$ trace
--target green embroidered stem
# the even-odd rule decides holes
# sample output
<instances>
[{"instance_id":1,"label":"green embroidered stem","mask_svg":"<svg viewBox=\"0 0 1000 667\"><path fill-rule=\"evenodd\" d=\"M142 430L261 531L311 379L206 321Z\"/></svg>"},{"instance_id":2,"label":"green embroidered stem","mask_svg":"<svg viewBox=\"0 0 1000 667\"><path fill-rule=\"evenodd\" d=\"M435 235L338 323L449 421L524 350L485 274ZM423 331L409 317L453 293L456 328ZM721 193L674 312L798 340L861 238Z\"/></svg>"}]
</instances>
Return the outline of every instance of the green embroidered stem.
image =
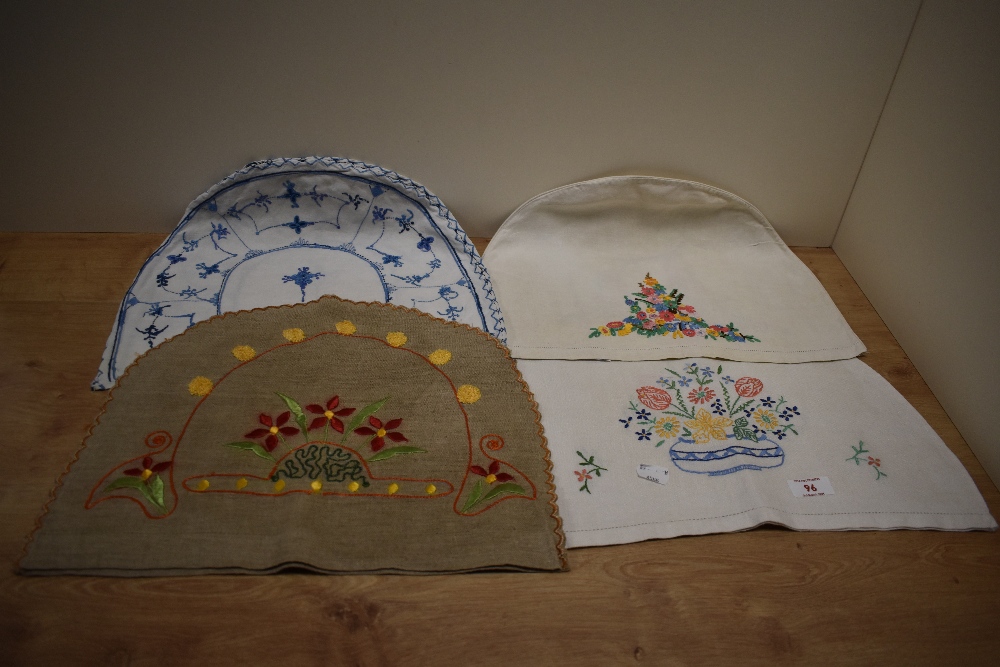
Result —
<instances>
[{"instance_id":1,"label":"green embroidered stem","mask_svg":"<svg viewBox=\"0 0 1000 667\"><path fill-rule=\"evenodd\" d=\"M595 463L595 456L586 457L582 452L577 451L578 456L580 457L583 468L581 471L575 471L578 477L578 481L582 481L583 485L578 490L582 492L585 491L590 495L589 482L592 477L589 475L593 474L600 478L602 472L608 469ZM587 469L589 466L590 470Z\"/></svg>"},{"instance_id":2,"label":"green embroidered stem","mask_svg":"<svg viewBox=\"0 0 1000 667\"><path fill-rule=\"evenodd\" d=\"M143 496L147 500L162 511L166 511L164 500L164 485L162 480L159 476L154 474L147 481L137 477L122 477L107 485L103 490L106 492L124 488L131 488L139 491Z\"/></svg>"},{"instance_id":3,"label":"green embroidered stem","mask_svg":"<svg viewBox=\"0 0 1000 667\"><path fill-rule=\"evenodd\" d=\"M859 441L859 446L857 447L851 446L854 453L854 455L844 460L847 461L853 461L859 466L861 462L858 457L862 454L866 454L870 452L864 448L864 444L863 441Z\"/></svg>"},{"instance_id":4,"label":"green embroidered stem","mask_svg":"<svg viewBox=\"0 0 1000 667\"><path fill-rule=\"evenodd\" d=\"M374 462L383 460L404 454L426 453L426 450L412 446L400 446L395 448L385 449L375 454L367 459L367 462Z\"/></svg>"},{"instance_id":5,"label":"green embroidered stem","mask_svg":"<svg viewBox=\"0 0 1000 667\"><path fill-rule=\"evenodd\" d=\"M345 430L341 443L342 444L346 443L347 438L355 429L359 427L364 420L372 415L382 407L391 397L386 397L361 409Z\"/></svg>"},{"instance_id":6,"label":"green embroidered stem","mask_svg":"<svg viewBox=\"0 0 1000 667\"><path fill-rule=\"evenodd\" d=\"M306 417L300 404L290 397L280 392L275 392L284 402L293 415L306 441L309 441L306 423Z\"/></svg>"},{"instance_id":7,"label":"green embroidered stem","mask_svg":"<svg viewBox=\"0 0 1000 667\"><path fill-rule=\"evenodd\" d=\"M224 444L224 446L250 451L260 457L272 461L277 460L258 443L250 441L241 441Z\"/></svg>"}]
</instances>

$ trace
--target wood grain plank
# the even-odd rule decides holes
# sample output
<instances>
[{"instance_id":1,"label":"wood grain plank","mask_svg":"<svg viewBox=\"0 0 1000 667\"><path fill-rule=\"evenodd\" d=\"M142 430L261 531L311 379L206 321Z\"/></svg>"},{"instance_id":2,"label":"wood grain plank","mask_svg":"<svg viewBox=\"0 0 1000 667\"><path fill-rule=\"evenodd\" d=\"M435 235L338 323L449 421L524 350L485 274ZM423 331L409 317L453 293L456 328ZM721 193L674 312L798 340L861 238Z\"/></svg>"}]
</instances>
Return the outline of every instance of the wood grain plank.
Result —
<instances>
[{"instance_id":1,"label":"wood grain plank","mask_svg":"<svg viewBox=\"0 0 1000 667\"><path fill-rule=\"evenodd\" d=\"M88 577L21 578L12 568L57 476L70 461L107 395L88 391L116 307L143 260L163 240L155 235L56 235L0 234L0 395L6 420L0 444L4 476L0 489L0 559L9 566L0 573L0 663L16 665L80 664L87 665L235 664L462 665L481 662L530 665L709 664L737 661L750 664L993 664L1000 648L995 622L1000 616L1000 534L917 531L861 532L798 532L766 526L749 532L570 550L570 572L558 574L482 574L458 576L321 576L293 573L274 576L119 579ZM864 359L913 403L969 469L995 515L1000 509L1000 495L894 339L831 249L796 248L795 252L814 271L870 350ZM38 269L64 271L63 286L30 284Z\"/></svg>"}]
</instances>

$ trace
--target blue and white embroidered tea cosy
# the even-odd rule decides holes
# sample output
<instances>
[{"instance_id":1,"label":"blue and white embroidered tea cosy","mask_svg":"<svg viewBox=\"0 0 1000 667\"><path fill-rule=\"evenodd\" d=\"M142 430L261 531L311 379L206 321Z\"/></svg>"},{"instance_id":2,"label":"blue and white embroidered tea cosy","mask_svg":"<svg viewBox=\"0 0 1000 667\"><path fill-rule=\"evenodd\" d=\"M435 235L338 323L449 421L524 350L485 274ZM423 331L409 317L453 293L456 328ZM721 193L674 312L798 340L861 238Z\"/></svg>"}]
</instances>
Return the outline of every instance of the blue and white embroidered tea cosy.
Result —
<instances>
[{"instance_id":1,"label":"blue and white embroidered tea cosy","mask_svg":"<svg viewBox=\"0 0 1000 667\"><path fill-rule=\"evenodd\" d=\"M483 254L506 322L508 344L515 359L601 359L630 361L704 356L734 360L788 363L852 358L866 351L815 276L787 247L761 213L745 200L715 187L681 180L625 175L577 183L546 192L523 204L505 221Z\"/></svg>"},{"instance_id":2,"label":"blue and white embroidered tea cosy","mask_svg":"<svg viewBox=\"0 0 1000 667\"><path fill-rule=\"evenodd\" d=\"M312 157L256 161L224 179L192 202L176 229L145 263L122 301L92 389L108 389L138 356L201 320L226 312L308 301L331 294L350 300L388 302L421 310L444 319L469 324L505 341L505 324L487 272L473 244L440 199L417 183L379 166L342 158Z\"/></svg>"}]
</instances>

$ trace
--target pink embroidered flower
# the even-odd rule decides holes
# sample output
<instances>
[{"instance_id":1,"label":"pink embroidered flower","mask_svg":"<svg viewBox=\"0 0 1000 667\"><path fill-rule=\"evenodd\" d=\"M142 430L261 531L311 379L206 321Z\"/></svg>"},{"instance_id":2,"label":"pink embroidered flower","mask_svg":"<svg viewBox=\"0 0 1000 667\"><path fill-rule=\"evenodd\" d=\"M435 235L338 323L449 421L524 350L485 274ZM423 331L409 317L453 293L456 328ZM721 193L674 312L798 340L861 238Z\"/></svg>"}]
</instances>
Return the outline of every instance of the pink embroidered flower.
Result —
<instances>
[{"instance_id":1,"label":"pink embroidered flower","mask_svg":"<svg viewBox=\"0 0 1000 667\"><path fill-rule=\"evenodd\" d=\"M282 413L275 419L266 414L262 413L259 417L259 422L266 428L259 428L246 433L244 437L253 439L264 438L264 447L269 453L277 447L279 435L286 436L290 436L298 433L298 429L284 426L288 421L291 413L287 411Z\"/></svg>"},{"instance_id":2,"label":"pink embroidered flower","mask_svg":"<svg viewBox=\"0 0 1000 667\"><path fill-rule=\"evenodd\" d=\"M691 390L688 395L688 400L696 404L709 402L715 398L715 392L711 389L704 387L698 387Z\"/></svg>"},{"instance_id":3,"label":"pink embroidered flower","mask_svg":"<svg viewBox=\"0 0 1000 667\"><path fill-rule=\"evenodd\" d=\"M385 439L387 438L393 442L408 442L407 438L400 433L395 431L401 424L402 419L394 419L384 423L372 415L368 420L371 428L366 426L355 429L354 433L359 435L368 436L373 436L370 441L371 448L373 452L377 452L385 446Z\"/></svg>"},{"instance_id":4,"label":"pink embroidered flower","mask_svg":"<svg viewBox=\"0 0 1000 667\"><path fill-rule=\"evenodd\" d=\"M641 289L642 294L645 296L652 296L656 293L652 287L644 286Z\"/></svg>"},{"instance_id":5,"label":"pink embroidered flower","mask_svg":"<svg viewBox=\"0 0 1000 667\"><path fill-rule=\"evenodd\" d=\"M762 381L756 378L748 377L742 377L735 381L734 387L738 395L747 398L751 398L758 395L763 389L763 385Z\"/></svg>"},{"instance_id":6,"label":"pink embroidered flower","mask_svg":"<svg viewBox=\"0 0 1000 667\"><path fill-rule=\"evenodd\" d=\"M166 461L158 463L154 463L153 458L148 456L143 458L141 468L133 468L124 470L123 473L128 476L139 477L144 481L154 474L166 470L171 467L172 461Z\"/></svg>"},{"instance_id":7,"label":"pink embroidered flower","mask_svg":"<svg viewBox=\"0 0 1000 667\"><path fill-rule=\"evenodd\" d=\"M695 311L695 307L688 305L682 305L677 308L678 311L687 314L693 314Z\"/></svg>"},{"instance_id":8,"label":"pink embroidered flower","mask_svg":"<svg viewBox=\"0 0 1000 667\"><path fill-rule=\"evenodd\" d=\"M642 325L644 329L651 329L655 327L655 322L652 320L648 319L644 320Z\"/></svg>"},{"instance_id":9,"label":"pink embroidered flower","mask_svg":"<svg viewBox=\"0 0 1000 667\"><path fill-rule=\"evenodd\" d=\"M873 456L868 456L868 464L870 465L874 465L875 467L879 467L880 465L880 459L872 457Z\"/></svg>"},{"instance_id":10,"label":"pink embroidered flower","mask_svg":"<svg viewBox=\"0 0 1000 667\"><path fill-rule=\"evenodd\" d=\"M501 464L497 461L492 461L488 470L476 465L470 466L469 471L479 476L484 477L487 484L492 484L495 482L506 482L511 481L515 478L507 473L503 473L499 472Z\"/></svg>"},{"instance_id":11,"label":"pink embroidered flower","mask_svg":"<svg viewBox=\"0 0 1000 667\"><path fill-rule=\"evenodd\" d=\"M670 407L672 400L671 395L666 391L657 387L651 386L643 386L636 390L637 395L640 402L647 407L654 410L665 410Z\"/></svg>"},{"instance_id":12,"label":"pink embroidered flower","mask_svg":"<svg viewBox=\"0 0 1000 667\"><path fill-rule=\"evenodd\" d=\"M343 434L345 429L345 426L339 417L345 417L350 415L357 409L353 408L336 409L339 405L339 396L334 396L323 406L316 404L306 406L306 410L314 414L323 415L314 419L310 424L308 428L309 431L324 427L328 424L337 432Z\"/></svg>"},{"instance_id":13,"label":"pink embroidered flower","mask_svg":"<svg viewBox=\"0 0 1000 667\"><path fill-rule=\"evenodd\" d=\"M582 470L580 471L574 471L578 478L578 481L583 482L594 478L589 474L588 474L586 470Z\"/></svg>"}]
</instances>

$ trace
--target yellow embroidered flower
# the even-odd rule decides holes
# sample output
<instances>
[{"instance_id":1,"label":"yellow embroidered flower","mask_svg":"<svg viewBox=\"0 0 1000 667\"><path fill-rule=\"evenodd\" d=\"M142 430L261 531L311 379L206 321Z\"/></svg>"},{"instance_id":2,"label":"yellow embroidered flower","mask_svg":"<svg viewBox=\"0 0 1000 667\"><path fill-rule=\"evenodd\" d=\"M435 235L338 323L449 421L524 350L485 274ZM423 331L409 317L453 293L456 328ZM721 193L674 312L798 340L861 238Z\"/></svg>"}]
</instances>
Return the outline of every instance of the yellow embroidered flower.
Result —
<instances>
[{"instance_id":1,"label":"yellow embroidered flower","mask_svg":"<svg viewBox=\"0 0 1000 667\"><path fill-rule=\"evenodd\" d=\"M699 444L703 444L708 443L711 439L726 440L726 433L725 428L734 424L731 419L723 417L713 417L705 408L700 408L696 414L696 418L692 420L686 420L685 425L691 429L694 441Z\"/></svg>"},{"instance_id":2,"label":"yellow embroidered flower","mask_svg":"<svg viewBox=\"0 0 1000 667\"><path fill-rule=\"evenodd\" d=\"M279 492L283 490L285 486L285 481L279 479L274 485L274 491Z\"/></svg>"},{"instance_id":3,"label":"yellow embroidered flower","mask_svg":"<svg viewBox=\"0 0 1000 667\"><path fill-rule=\"evenodd\" d=\"M654 431L659 435L666 438L671 437L675 437L678 433L680 429L679 420L672 416L666 416L656 421L654 427Z\"/></svg>"},{"instance_id":4,"label":"yellow embroidered flower","mask_svg":"<svg viewBox=\"0 0 1000 667\"><path fill-rule=\"evenodd\" d=\"M253 347L246 345L240 345L233 348L232 351L233 356L242 362L250 361L256 356L256 352Z\"/></svg>"},{"instance_id":5,"label":"yellow embroidered flower","mask_svg":"<svg viewBox=\"0 0 1000 667\"><path fill-rule=\"evenodd\" d=\"M482 396L481 390L477 387L472 385L462 385L457 390L456 395L460 403L467 404L471 404L477 402Z\"/></svg>"},{"instance_id":6,"label":"yellow embroidered flower","mask_svg":"<svg viewBox=\"0 0 1000 667\"><path fill-rule=\"evenodd\" d=\"M388 486L388 492L390 495L394 494L398 492L399 488L398 484L394 483L393 483Z\"/></svg>"},{"instance_id":7,"label":"yellow embroidered flower","mask_svg":"<svg viewBox=\"0 0 1000 667\"><path fill-rule=\"evenodd\" d=\"M648 273L647 275L643 282L648 286L653 287L657 285L658 283L657 279L650 277Z\"/></svg>"},{"instance_id":8,"label":"yellow embroidered flower","mask_svg":"<svg viewBox=\"0 0 1000 667\"><path fill-rule=\"evenodd\" d=\"M210 485L209 480L203 479L198 483L197 487L196 487L198 491L204 491L208 489Z\"/></svg>"},{"instance_id":9,"label":"yellow embroidered flower","mask_svg":"<svg viewBox=\"0 0 1000 667\"><path fill-rule=\"evenodd\" d=\"M428 495L432 495L437 491L436 486L432 484L428 484L425 489L425 491Z\"/></svg>"},{"instance_id":10,"label":"yellow embroidered flower","mask_svg":"<svg viewBox=\"0 0 1000 667\"><path fill-rule=\"evenodd\" d=\"M679 330L674 330L672 333L672 337L675 338L683 338L684 336L682 331L678 329Z\"/></svg>"},{"instance_id":11,"label":"yellow embroidered flower","mask_svg":"<svg viewBox=\"0 0 1000 667\"><path fill-rule=\"evenodd\" d=\"M301 342L305 338L305 334L303 330L299 328L290 328L282 330L283 337L290 342L295 343Z\"/></svg>"},{"instance_id":12,"label":"yellow embroidered flower","mask_svg":"<svg viewBox=\"0 0 1000 667\"><path fill-rule=\"evenodd\" d=\"M766 430L775 428L779 426L777 415L772 411L759 408L753 414L754 419L760 427Z\"/></svg>"},{"instance_id":13,"label":"yellow embroidered flower","mask_svg":"<svg viewBox=\"0 0 1000 667\"><path fill-rule=\"evenodd\" d=\"M197 376L191 380L188 386L189 393L194 396L207 396L212 390L214 385L209 378L202 376Z\"/></svg>"},{"instance_id":14,"label":"yellow embroidered flower","mask_svg":"<svg viewBox=\"0 0 1000 667\"><path fill-rule=\"evenodd\" d=\"M452 354L449 350L439 349L429 355L428 359L435 365L443 365L449 362L452 358Z\"/></svg>"},{"instance_id":15,"label":"yellow embroidered flower","mask_svg":"<svg viewBox=\"0 0 1000 667\"><path fill-rule=\"evenodd\" d=\"M352 481L352 482L348 484L348 490L353 493L357 491L360 487L360 484L356 481Z\"/></svg>"},{"instance_id":16,"label":"yellow embroidered flower","mask_svg":"<svg viewBox=\"0 0 1000 667\"><path fill-rule=\"evenodd\" d=\"M237 490L241 490L247 486L248 482L245 478L241 478L235 482L235 487Z\"/></svg>"},{"instance_id":17,"label":"yellow embroidered flower","mask_svg":"<svg viewBox=\"0 0 1000 667\"><path fill-rule=\"evenodd\" d=\"M400 332L391 332L386 335L386 340L390 346L397 348L405 345L408 339L404 333Z\"/></svg>"},{"instance_id":18,"label":"yellow embroidered flower","mask_svg":"<svg viewBox=\"0 0 1000 667\"><path fill-rule=\"evenodd\" d=\"M335 326L338 333L345 335L352 335L357 332L357 327L351 322L347 320L342 320L344 321L337 322Z\"/></svg>"},{"instance_id":19,"label":"yellow embroidered flower","mask_svg":"<svg viewBox=\"0 0 1000 667\"><path fill-rule=\"evenodd\" d=\"M321 481L317 480L313 480L310 485L313 491L318 492L322 489L323 485Z\"/></svg>"},{"instance_id":20,"label":"yellow embroidered flower","mask_svg":"<svg viewBox=\"0 0 1000 667\"><path fill-rule=\"evenodd\" d=\"M601 334L601 335L608 336L610 335L610 329L606 326L602 326L598 328L598 329Z\"/></svg>"},{"instance_id":21,"label":"yellow embroidered flower","mask_svg":"<svg viewBox=\"0 0 1000 667\"><path fill-rule=\"evenodd\" d=\"M630 323L626 323L625 326L618 332L618 336L630 334L633 330L633 325Z\"/></svg>"}]
</instances>

